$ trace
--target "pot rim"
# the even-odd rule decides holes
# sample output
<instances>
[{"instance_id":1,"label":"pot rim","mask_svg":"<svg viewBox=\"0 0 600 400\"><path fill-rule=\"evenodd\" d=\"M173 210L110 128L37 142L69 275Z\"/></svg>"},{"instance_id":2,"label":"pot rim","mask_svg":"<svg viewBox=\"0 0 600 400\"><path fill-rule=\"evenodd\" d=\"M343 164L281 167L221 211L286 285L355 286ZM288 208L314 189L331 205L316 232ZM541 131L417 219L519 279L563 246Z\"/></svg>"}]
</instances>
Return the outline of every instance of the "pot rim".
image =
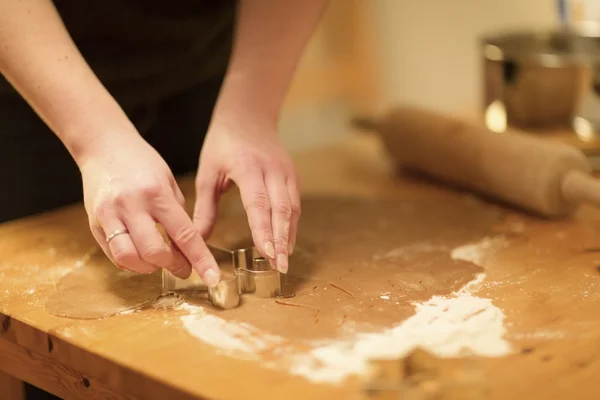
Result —
<instances>
[{"instance_id":1,"label":"pot rim","mask_svg":"<svg viewBox=\"0 0 600 400\"><path fill-rule=\"evenodd\" d=\"M485 35L481 38L482 54L486 60L495 61L513 61L521 63L529 63L554 68L594 63L600 63L600 31L568 29L542 29L536 30L524 29Z\"/></svg>"}]
</instances>

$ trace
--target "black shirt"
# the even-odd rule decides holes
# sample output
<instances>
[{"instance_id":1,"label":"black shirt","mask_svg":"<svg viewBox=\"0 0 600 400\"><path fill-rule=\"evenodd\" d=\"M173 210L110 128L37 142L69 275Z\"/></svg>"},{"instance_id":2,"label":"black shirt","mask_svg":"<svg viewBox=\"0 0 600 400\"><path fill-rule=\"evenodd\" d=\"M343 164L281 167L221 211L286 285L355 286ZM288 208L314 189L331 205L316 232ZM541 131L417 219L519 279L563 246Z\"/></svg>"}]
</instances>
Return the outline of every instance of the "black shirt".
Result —
<instances>
[{"instance_id":1,"label":"black shirt","mask_svg":"<svg viewBox=\"0 0 600 400\"><path fill-rule=\"evenodd\" d=\"M236 0L53 0L72 38L98 77L116 99L123 105L132 105L160 99L183 91L225 71L230 53L235 14ZM0 76L0 95L15 95L14 91L6 80Z\"/></svg>"}]
</instances>

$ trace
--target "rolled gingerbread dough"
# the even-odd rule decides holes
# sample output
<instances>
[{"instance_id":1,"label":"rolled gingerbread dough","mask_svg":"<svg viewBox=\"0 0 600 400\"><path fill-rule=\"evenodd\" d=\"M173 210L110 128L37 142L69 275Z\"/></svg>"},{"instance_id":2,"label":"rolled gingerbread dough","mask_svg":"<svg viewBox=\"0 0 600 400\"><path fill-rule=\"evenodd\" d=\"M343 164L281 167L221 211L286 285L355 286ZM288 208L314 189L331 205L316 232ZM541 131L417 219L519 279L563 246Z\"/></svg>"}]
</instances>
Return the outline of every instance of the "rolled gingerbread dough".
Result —
<instances>
[{"instance_id":1,"label":"rolled gingerbread dough","mask_svg":"<svg viewBox=\"0 0 600 400\"><path fill-rule=\"evenodd\" d=\"M336 334L346 319L378 326L387 326L414 313L413 301L423 301L434 295L449 294L471 280L481 269L473 264L450 259L451 248L483 238L499 219L498 209L484 203L462 198L450 200L377 200L337 197L318 196L305 198L295 254L290 259L290 272L285 278L290 291L297 295L291 302L305 305L301 308L245 297L243 307L226 312L230 317L282 335L296 334L304 338L313 338ZM64 276L57 285L56 291L47 299L46 310L53 315L79 319L98 319L141 308L155 301L162 294L160 272L149 275L139 275L118 269L100 252L85 265ZM228 248L243 247L253 244L243 210L228 210L220 219L210 241Z\"/></svg>"},{"instance_id":2,"label":"rolled gingerbread dough","mask_svg":"<svg viewBox=\"0 0 600 400\"><path fill-rule=\"evenodd\" d=\"M424 302L432 297L449 295L471 281L482 269L473 263L452 259L452 249L471 243L478 242L492 233L492 227L501 221L502 213L499 208L469 197L459 196L442 199L433 198L403 199L375 199L351 197L352 196L304 196L295 252L290 258L290 268L284 279L285 292L295 293L295 298L270 301L244 296L242 307L226 311L227 319L245 323L275 335L303 340L317 340L337 338L347 330L375 331L394 326L415 313L414 302ZM223 213L211 237L213 243L227 248L244 247L253 243L244 209L234 205L228 209L223 205Z\"/></svg>"},{"instance_id":3,"label":"rolled gingerbread dough","mask_svg":"<svg viewBox=\"0 0 600 400\"><path fill-rule=\"evenodd\" d=\"M100 252L101 256L94 257L84 266L76 269L61 278L57 285L56 290L46 301L46 309L48 313L58 316L79 319L98 319L142 308L157 299L161 293L161 276L159 272L148 275L141 275L118 269Z\"/></svg>"}]
</instances>

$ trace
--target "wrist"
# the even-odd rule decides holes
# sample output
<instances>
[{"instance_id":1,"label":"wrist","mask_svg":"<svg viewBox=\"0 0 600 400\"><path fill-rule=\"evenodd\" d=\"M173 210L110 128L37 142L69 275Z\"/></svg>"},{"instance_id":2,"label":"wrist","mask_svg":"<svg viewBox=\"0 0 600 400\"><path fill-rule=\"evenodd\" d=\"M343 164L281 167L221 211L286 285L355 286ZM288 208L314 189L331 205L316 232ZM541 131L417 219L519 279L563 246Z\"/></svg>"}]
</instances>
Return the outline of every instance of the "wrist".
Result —
<instances>
[{"instance_id":1,"label":"wrist","mask_svg":"<svg viewBox=\"0 0 600 400\"><path fill-rule=\"evenodd\" d=\"M77 165L81 168L88 160L110 151L121 142L128 137L139 137L137 130L120 109L113 113L107 113L94 109L94 111L87 112L80 118L75 118L68 124L60 128L57 134L71 155Z\"/></svg>"},{"instance_id":2,"label":"wrist","mask_svg":"<svg viewBox=\"0 0 600 400\"><path fill-rule=\"evenodd\" d=\"M246 105L241 103L233 104L224 104L220 103L214 110L211 122L210 130L221 131L233 131L249 135L274 136L278 136L278 126L279 114L259 107Z\"/></svg>"},{"instance_id":3,"label":"wrist","mask_svg":"<svg viewBox=\"0 0 600 400\"><path fill-rule=\"evenodd\" d=\"M108 154L117 147L119 146L123 139L128 133L120 131L107 131L91 134L74 136L71 140L63 142L80 170L88 161L99 158L104 154Z\"/></svg>"},{"instance_id":4,"label":"wrist","mask_svg":"<svg viewBox=\"0 0 600 400\"><path fill-rule=\"evenodd\" d=\"M235 123L237 127L247 125L269 127L277 127L284 98L284 93L279 86L275 84L275 80L270 79L266 71L241 71L235 68L229 71L223 84L213 114L213 120L228 123ZM272 73L271 78L276 74Z\"/></svg>"}]
</instances>

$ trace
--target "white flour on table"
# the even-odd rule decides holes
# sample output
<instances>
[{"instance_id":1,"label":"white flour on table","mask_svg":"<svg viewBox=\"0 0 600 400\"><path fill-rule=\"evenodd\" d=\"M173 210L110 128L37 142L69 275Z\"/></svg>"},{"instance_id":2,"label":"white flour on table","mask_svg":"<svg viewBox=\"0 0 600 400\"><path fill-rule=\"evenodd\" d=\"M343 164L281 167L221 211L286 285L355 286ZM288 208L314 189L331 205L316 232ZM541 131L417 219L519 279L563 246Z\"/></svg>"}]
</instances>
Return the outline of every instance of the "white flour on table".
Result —
<instances>
[{"instance_id":1,"label":"white flour on table","mask_svg":"<svg viewBox=\"0 0 600 400\"><path fill-rule=\"evenodd\" d=\"M439 356L481 355L486 356L504 356L512 350L505 338L504 313L489 300L473 294L485 279L485 274L481 273L459 290L448 296L435 296L424 302L414 302L415 314L396 326L377 333L355 333L350 339L343 339L301 343L309 346L310 351L302 351L282 337L270 334L248 324L226 320L213 315L201 313L182 316L183 327L193 336L233 357L258 360L267 367L287 370L290 374L302 376L314 382L329 383L338 383L351 376L366 373L370 358L397 358L405 355L416 348L421 347ZM480 265L504 243L500 239L486 238L482 241L453 249L450 254L453 259L468 261ZM266 351L279 357L275 362L262 359L259 352Z\"/></svg>"}]
</instances>

